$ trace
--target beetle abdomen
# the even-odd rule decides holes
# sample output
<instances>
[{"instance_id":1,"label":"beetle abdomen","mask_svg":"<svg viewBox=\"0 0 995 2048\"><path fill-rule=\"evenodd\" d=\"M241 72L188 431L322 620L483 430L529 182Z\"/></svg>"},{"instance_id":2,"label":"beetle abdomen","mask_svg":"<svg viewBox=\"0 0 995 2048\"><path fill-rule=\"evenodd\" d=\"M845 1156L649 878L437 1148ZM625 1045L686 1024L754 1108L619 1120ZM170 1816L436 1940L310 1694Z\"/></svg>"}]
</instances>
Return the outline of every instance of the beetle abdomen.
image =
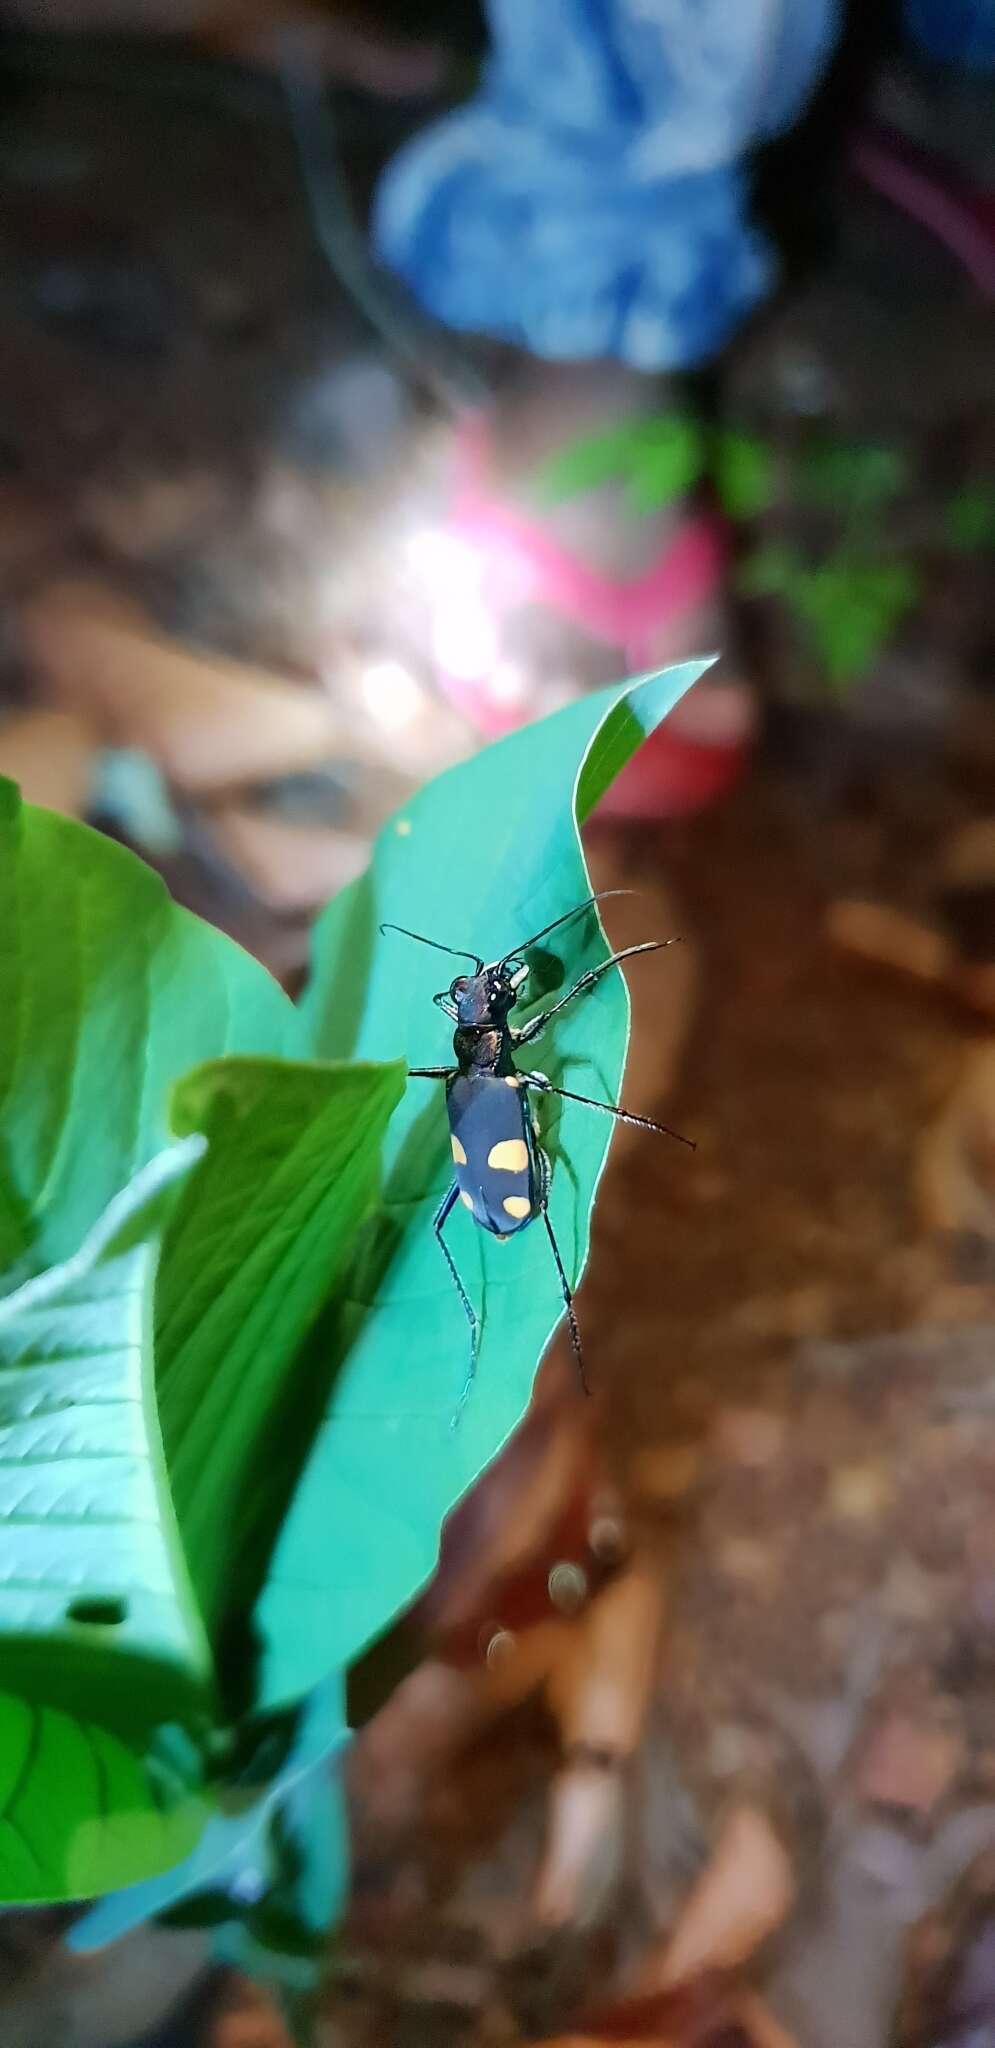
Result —
<instances>
[{"instance_id":1,"label":"beetle abdomen","mask_svg":"<svg viewBox=\"0 0 995 2048\"><path fill-rule=\"evenodd\" d=\"M455 1175L461 1199L479 1225L497 1236L508 1236L526 1226L538 1212L535 1147L526 1092L513 1076L459 1074L448 1084L447 1101Z\"/></svg>"}]
</instances>

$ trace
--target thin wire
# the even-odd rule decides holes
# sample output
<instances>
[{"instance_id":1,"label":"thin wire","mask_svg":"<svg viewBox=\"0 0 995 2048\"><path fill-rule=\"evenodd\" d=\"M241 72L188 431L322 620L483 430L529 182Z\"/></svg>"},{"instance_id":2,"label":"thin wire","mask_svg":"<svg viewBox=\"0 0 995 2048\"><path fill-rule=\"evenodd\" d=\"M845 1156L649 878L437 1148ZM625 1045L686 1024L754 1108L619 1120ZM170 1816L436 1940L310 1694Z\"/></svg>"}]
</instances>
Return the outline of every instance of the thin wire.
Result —
<instances>
[{"instance_id":1,"label":"thin wire","mask_svg":"<svg viewBox=\"0 0 995 2048\"><path fill-rule=\"evenodd\" d=\"M316 69L303 64L298 50L285 41L279 69L304 192L315 238L332 272L385 345L431 393L444 410L458 416L491 403L491 390L475 368L451 346L448 336L420 313L400 287L376 266L354 215L342 171L333 116Z\"/></svg>"}]
</instances>

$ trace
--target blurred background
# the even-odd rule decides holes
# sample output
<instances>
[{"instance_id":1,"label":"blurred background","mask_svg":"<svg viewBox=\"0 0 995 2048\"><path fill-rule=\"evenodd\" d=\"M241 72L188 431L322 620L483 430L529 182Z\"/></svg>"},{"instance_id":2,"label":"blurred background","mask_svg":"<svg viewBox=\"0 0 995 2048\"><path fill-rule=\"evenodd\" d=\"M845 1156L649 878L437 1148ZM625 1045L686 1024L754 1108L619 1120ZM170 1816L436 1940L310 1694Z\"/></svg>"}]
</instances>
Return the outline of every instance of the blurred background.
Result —
<instances>
[{"instance_id":1,"label":"blurred background","mask_svg":"<svg viewBox=\"0 0 995 2048\"><path fill-rule=\"evenodd\" d=\"M384 0L7 0L0 20L0 766L33 800L90 820L151 860L179 899L237 936L294 990L317 908L364 865L371 837L416 784L498 735L618 676L712 650L720 658L612 792L587 835L595 882L638 890L607 922L616 941L680 931L686 944L639 966L627 1102L693 1135L696 1157L625 1134L605 1181L582 1312L598 1393L584 1404L556 1347L521 1434L446 1529L440 1575L387 1650L383 1668L356 1674L353 1903L313 2032L322 2048L440 2048L642 2040L686 2048L984 2048L995 2041L995 675L990 599L995 538L995 5L984 0ZM56 1916L8 1915L0 1925L0 2032L12 2048L113 2046L287 2048L286 2024L263 1990L205 1969L199 1936L148 1934L86 1964L62 1955Z\"/></svg>"}]
</instances>

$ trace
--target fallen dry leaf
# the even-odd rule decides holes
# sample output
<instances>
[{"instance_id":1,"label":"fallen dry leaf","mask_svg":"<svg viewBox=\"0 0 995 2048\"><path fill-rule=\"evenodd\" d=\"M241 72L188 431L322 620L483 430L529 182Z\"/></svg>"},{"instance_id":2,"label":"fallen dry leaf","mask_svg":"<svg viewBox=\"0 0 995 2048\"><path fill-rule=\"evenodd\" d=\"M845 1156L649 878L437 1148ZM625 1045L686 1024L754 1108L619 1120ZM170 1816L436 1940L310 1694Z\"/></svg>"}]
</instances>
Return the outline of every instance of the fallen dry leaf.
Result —
<instances>
[{"instance_id":1,"label":"fallen dry leaf","mask_svg":"<svg viewBox=\"0 0 995 2048\"><path fill-rule=\"evenodd\" d=\"M369 845L364 837L330 827L293 824L242 804L228 803L211 812L208 828L224 856L269 909L283 914L314 910L363 871L369 856Z\"/></svg>"},{"instance_id":2,"label":"fallen dry leaf","mask_svg":"<svg viewBox=\"0 0 995 2048\"><path fill-rule=\"evenodd\" d=\"M105 743L144 750L178 788L193 795L217 792L301 771L333 757L362 758L357 741L319 690L292 684L276 674L182 646L160 635L140 608L100 585L61 582L23 605L19 620L24 649L40 671L48 694L59 706L94 723Z\"/></svg>"},{"instance_id":3,"label":"fallen dry leaf","mask_svg":"<svg viewBox=\"0 0 995 2048\"><path fill-rule=\"evenodd\" d=\"M96 746L94 736L83 721L69 712L42 709L16 714L0 723L0 774L17 782L26 801L79 818L85 812L90 789Z\"/></svg>"},{"instance_id":4,"label":"fallen dry leaf","mask_svg":"<svg viewBox=\"0 0 995 2048\"><path fill-rule=\"evenodd\" d=\"M745 1803L730 1810L721 1828L712 1855L687 1897L674 1930L644 1969L642 1982L646 1991L688 1983L705 1972L733 1969L753 1955L757 1948L785 1921L793 1905L796 1887L791 1858L768 1817L760 1808Z\"/></svg>"}]
</instances>

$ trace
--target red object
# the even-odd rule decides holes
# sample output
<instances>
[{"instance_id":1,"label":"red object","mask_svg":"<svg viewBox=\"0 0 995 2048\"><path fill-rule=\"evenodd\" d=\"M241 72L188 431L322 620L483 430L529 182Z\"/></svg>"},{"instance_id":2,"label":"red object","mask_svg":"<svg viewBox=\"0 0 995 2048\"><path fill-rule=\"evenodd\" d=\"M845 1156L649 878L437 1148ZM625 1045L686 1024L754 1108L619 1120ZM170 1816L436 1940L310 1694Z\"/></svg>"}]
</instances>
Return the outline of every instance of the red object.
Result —
<instances>
[{"instance_id":1,"label":"red object","mask_svg":"<svg viewBox=\"0 0 995 2048\"><path fill-rule=\"evenodd\" d=\"M740 778L748 755L748 742L742 737L727 743L711 744L684 736L665 723L647 739L602 797L595 814L596 820L647 819L690 815L732 790Z\"/></svg>"},{"instance_id":2,"label":"red object","mask_svg":"<svg viewBox=\"0 0 995 2048\"><path fill-rule=\"evenodd\" d=\"M688 614L716 592L726 567L725 531L715 517L692 515L672 534L652 567L636 578L613 578L590 566L551 537L540 523L494 496L489 486L490 440L487 420L478 414L458 429L453 529L506 568L524 591L607 646L620 648L634 673L652 665L654 640L662 628Z\"/></svg>"},{"instance_id":3,"label":"red object","mask_svg":"<svg viewBox=\"0 0 995 2048\"><path fill-rule=\"evenodd\" d=\"M486 560L489 603L498 618L517 603L540 603L605 646L620 650L630 674L653 668L655 648L667 629L715 596L725 575L727 552L724 525L715 515L691 515L670 536L650 570L635 578L610 578L570 553L534 519L499 499L490 487L491 459L489 423L478 414L463 422L456 440L452 530ZM748 759L750 737L743 719L737 731L715 736L677 730L669 721L652 736L618 778L598 808L601 818L663 818L690 814L722 795L736 783ZM445 675L439 679L453 702L491 739L529 722L536 705L501 705L489 694L487 674L469 680Z\"/></svg>"}]
</instances>

